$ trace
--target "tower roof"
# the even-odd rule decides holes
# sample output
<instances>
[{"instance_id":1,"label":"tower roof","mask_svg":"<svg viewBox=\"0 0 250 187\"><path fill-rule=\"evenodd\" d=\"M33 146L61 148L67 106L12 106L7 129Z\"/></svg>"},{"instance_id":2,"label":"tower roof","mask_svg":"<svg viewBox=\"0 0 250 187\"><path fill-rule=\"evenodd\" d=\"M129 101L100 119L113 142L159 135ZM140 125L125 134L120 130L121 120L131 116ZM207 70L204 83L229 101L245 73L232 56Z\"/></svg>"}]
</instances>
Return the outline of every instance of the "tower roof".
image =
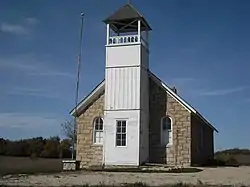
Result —
<instances>
[{"instance_id":1,"label":"tower roof","mask_svg":"<svg viewBox=\"0 0 250 187\"><path fill-rule=\"evenodd\" d=\"M103 23L110 24L111 28L116 32L128 32L136 30L136 29L138 26L136 21L139 20L141 20L141 30L143 31L148 30L152 30L151 28L143 16L129 3L120 8L114 13L103 21L105 22Z\"/></svg>"}]
</instances>

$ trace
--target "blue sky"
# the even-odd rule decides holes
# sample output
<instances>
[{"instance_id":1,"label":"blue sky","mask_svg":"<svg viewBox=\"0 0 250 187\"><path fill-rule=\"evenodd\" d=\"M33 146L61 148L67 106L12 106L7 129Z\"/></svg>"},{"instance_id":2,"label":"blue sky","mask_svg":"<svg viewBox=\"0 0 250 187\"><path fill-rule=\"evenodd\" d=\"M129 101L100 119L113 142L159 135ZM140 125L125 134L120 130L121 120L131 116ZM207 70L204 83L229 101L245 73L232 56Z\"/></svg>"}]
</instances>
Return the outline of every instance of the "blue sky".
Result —
<instances>
[{"instance_id":1,"label":"blue sky","mask_svg":"<svg viewBox=\"0 0 250 187\"><path fill-rule=\"evenodd\" d=\"M84 97L91 89L103 79L104 75L106 29L103 20L127 1L125 0L110 0L106 1L94 0L76 0L72 1L62 0L45 0L41 1L23 0L8 0L1 1L0 14L0 137L12 139L25 138L41 135L47 137L61 134L60 123L69 118L69 112L74 105L74 97L77 45L80 22L80 14L82 10L85 14L81 76L80 85L80 98ZM250 14L249 9L250 1L216 0L180 0L158 1L132 0L132 4L144 15L153 29L150 36L150 69L170 86L175 85L179 91L180 95L204 115L220 131L215 136L215 149L234 147L243 147L250 148L249 139L250 126L249 122L250 100L249 54L250 44Z\"/></svg>"}]
</instances>

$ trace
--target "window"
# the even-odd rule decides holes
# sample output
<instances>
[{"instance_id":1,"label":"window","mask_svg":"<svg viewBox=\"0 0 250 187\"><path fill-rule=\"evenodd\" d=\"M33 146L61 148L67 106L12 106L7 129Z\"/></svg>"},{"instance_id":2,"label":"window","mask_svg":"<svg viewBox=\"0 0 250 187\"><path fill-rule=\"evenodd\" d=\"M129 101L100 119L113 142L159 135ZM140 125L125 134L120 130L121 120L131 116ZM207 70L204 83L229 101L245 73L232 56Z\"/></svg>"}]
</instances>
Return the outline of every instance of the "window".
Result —
<instances>
[{"instance_id":1,"label":"window","mask_svg":"<svg viewBox=\"0 0 250 187\"><path fill-rule=\"evenodd\" d=\"M117 121L116 122L116 146L126 146L126 131L127 121L123 120L119 120Z\"/></svg>"},{"instance_id":2,"label":"window","mask_svg":"<svg viewBox=\"0 0 250 187\"><path fill-rule=\"evenodd\" d=\"M95 118L94 123L93 139L94 143L97 144L102 144L103 142L103 119L99 117L97 118Z\"/></svg>"},{"instance_id":3,"label":"window","mask_svg":"<svg viewBox=\"0 0 250 187\"><path fill-rule=\"evenodd\" d=\"M163 145L168 145L172 144L172 119L168 116L166 116L162 118L161 125L161 141Z\"/></svg>"}]
</instances>

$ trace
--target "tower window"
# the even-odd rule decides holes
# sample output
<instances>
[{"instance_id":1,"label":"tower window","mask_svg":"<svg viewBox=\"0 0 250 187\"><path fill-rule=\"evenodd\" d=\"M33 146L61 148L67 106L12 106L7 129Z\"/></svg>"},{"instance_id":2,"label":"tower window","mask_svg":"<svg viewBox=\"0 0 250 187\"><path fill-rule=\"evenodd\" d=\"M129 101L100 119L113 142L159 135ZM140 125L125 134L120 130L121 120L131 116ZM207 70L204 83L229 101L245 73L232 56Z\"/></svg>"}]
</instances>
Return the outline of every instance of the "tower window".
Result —
<instances>
[{"instance_id":1,"label":"tower window","mask_svg":"<svg viewBox=\"0 0 250 187\"><path fill-rule=\"evenodd\" d=\"M93 130L93 140L94 144L102 144L103 142L103 119L100 117L96 117L98 118L95 118L93 125L94 125Z\"/></svg>"},{"instance_id":2,"label":"tower window","mask_svg":"<svg viewBox=\"0 0 250 187\"><path fill-rule=\"evenodd\" d=\"M127 121L125 120L120 120L116 121L116 146L126 146L126 140L127 128L126 130L127 126Z\"/></svg>"}]
</instances>

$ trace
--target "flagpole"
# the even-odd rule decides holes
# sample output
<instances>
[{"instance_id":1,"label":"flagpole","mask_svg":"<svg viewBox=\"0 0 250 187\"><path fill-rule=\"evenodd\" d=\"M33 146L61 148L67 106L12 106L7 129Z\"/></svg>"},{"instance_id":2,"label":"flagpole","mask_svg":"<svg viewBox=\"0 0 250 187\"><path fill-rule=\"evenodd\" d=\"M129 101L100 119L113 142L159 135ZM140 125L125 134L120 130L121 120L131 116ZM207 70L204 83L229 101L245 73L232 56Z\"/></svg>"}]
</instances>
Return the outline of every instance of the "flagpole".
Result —
<instances>
[{"instance_id":1,"label":"flagpole","mask_svg":"<svg viewBox=\"0 0 250 187\"><path fill-rule=\"evenodd\" d=\"M83 23L84 13L81 13L81 24L80 29L79 44L78 48L77 63L77 73L76 82L75 99L75 107L74 124L74 132L73 136L72 153L72 160L74 160L75 141L76 132L77 120L77 116L78 116L77 112L76 108L77 109L78 102L79 86L80 71L81 59L82 43L83 27Z\"/></svg>"}]
</instances>

